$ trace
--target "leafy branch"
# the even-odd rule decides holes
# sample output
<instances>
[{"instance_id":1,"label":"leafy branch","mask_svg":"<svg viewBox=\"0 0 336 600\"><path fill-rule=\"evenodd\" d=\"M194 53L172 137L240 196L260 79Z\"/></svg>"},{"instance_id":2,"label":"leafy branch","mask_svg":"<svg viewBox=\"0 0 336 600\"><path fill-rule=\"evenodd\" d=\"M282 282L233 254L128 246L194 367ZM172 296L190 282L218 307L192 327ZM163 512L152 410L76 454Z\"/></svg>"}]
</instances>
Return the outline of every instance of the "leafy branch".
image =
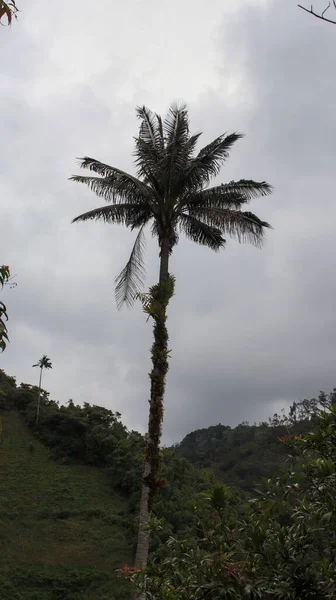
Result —
<instances>
[{"instance_id":1,"label":"leafy branch","mask_svg":"<svg viewBox=\"0 0 336 600\"><path fill-rule=\"evenodd\" d=\"M17 14L20 10L17 8L15 0L12 0L8 3L1 0L0 1L0 24L3 25L1 22L2 17L6 16L7 18L7 24L9 27L12 23L13 17L17 20Z\"/></svg>"}]
</instances>

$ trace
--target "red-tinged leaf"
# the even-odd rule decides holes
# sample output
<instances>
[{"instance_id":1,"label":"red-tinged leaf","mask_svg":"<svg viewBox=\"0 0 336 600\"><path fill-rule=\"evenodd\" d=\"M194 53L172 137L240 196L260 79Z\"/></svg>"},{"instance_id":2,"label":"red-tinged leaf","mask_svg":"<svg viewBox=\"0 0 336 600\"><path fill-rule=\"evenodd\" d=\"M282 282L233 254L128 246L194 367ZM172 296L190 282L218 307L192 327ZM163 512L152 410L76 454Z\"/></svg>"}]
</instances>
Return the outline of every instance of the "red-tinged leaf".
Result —
<instances>
[{"instance_id":1,"label":"red-tinged leaf","mask_svg":"<svg viewBox=\"0 0 336 600\"><path fill-rule=\"evenodd\" d=\"M1 23L1 19L5 16L7 17L7 25L10 26L12 22L13 16L17 19L17 15L18 9L16 5L15 0L11 0L11 2L7 3L1 0L0 1L0 24L3 25L3 23Z\"/></svg>"}]
</instances>

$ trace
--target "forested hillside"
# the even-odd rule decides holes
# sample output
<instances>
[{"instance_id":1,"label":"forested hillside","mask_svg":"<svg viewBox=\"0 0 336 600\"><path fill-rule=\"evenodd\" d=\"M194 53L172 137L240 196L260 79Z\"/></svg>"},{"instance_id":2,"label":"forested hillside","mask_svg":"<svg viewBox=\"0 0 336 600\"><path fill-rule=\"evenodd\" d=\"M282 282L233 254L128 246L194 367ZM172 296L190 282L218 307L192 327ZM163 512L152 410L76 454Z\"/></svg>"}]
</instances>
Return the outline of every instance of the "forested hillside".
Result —
<instances>
[{"instance_id":1,"label":"forested hillside","mask_svg":"<svg viewBox=\"0 0 336 600\"><path fill-rule=\"evenodd\" d=\"M194 511L198 516L198 536L190 534L181 539L172 536L167 543L164 562L150 561L145 573L122 571L147 597L157 600L310 600L330 600L336 597L336 409L335 391L328 395L321 394L319 403L315 399L300 406L306 409L310 405L314 410L309 433L284 435L281 440L288 454L288 466L273 478L263 482L248 503L242 502L241 494L234 494L226 485L216 484L206 496L200 497L194 504ZM288 418L295 421L296 405Z\"/></svg>"},{"instance_id":2,"label":"forested hillside","mask_svg":"<svg viewBox=\"0 0 336 600\"><path fill-rule=\"evenodd\" d=\"M28 384L16 385L16 380L0 370L0 414L1 424L0 459L0 600L122 600L129 597L129 583L117 576L116 569L127 563L133 563L143 462L144 438L139 433L127 430L120 420L120 415L101 407L85 404L82 408L69 401L68 406L60 406L43 390L38 427L35 426L38 389ZM171 533L181 533L194 527L194 516L187 507L193 495L210 488L212 479L210 473L196 468L167 449L164 453L164 464L161 489L155 503L155 514L167 521L158 534L152 536L152 550L156 552Z\"/></svg>"},{"instance_id":3,"label":"forested hillside","mask_svg":"<svg viewBox=\"0 0 336 600\"><path fill-rule=\"evenodd\" d=\"M70 400L66 406L61 406L42 391L39 421L36 427L36 416L38 389L28 384L17 385L15 379L0 371L0 412L1 426L0 457L0 581L1 597L5 600L122 600L130 597L129 582L119 577L116 570L126 564L133 564L143 463L144 439L139 433L127 430L119 414L95 405L76 405ZM186 535L197 538L200 525L193 505L209 491L216 480L224 480L232 489L226 498L232 515L243 515L252 491L259 483L261 476L269 477L285 470L288 450L280 439L292 432L300 433L314 427L318 401L311 400L294 404L288 416L274 416L268 424L252 425L242 424L235 428L219 425L190 433L178 446L163 450L163 464L160 489L154 504L155 517L161 520L151 536L151 550L156 559L168 553L166 542L171 534L182 540ZM240 488L238 496L234 487Z\"/></svg>"},{"instance_id":4,"label":"forested hillside","mask_svg":"<svg viewBox=\"0 0 336 600\"><path fill-rule=\"evenodd\" d=\"M210 468L217 479L230 486L236 486L248 492L252 491L256 484L263 478L268 478L279 474L285 466L288 452L281 439L290 433L300 434L309 431L313 426L318 404L316 398L293 403L288 414L275 415L266 422L251 425L247 423L243 423L234 428L220 424L189 433L175 448L176 455L187 459L199 468Z\"/></svg>"}]
</instances>

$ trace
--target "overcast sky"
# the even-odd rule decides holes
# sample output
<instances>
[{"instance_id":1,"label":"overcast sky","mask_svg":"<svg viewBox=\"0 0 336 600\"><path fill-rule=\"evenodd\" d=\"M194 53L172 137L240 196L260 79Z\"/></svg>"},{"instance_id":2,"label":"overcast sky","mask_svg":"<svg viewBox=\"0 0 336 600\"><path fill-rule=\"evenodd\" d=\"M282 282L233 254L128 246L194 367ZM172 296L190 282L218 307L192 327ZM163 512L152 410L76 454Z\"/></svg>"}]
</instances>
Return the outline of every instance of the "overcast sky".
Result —
<instances>
[{"instance_id":1,"label":"overcast sky","mask_svg":"<svg viewBox=\"0 0 336 600\"><path fill-rule=\"evenodd\" d=\"M243 420L260 421L291 401L336 387L335 253L336 27L322 22L298 9L295 1L211 0L211 10L202 0L126 0L122 2L77 0L48 3L43 0L16 3L24 9L11 29L1 28L0 127L1 263L10 265L18 285L1 293L9 311L10 346L0 358L0 366L21 381L37 384L39 374L31 366L46 352L55 367L45 374L45 385L54 400L97 403L120 412L127 427L145 432L148 414L151 326L138 306L118 312L114 301L114 279L126 262L134 240L134 233L118 227L90 222L70 225L73 217L103 203L92 192L67 178L78 171L76 157L88 155L132 172L133 136L137 134L136 106L144 104L163 114L174 99L188 102L192 130L203 131L204 144L223 132L242 131L247 136L236 145L218 181L246 178L269 181L275 188L273 196L253 202L251 209L274 226L262 251L230 240L225 250L217 254L183 239L175 249L170 267L177 279L175 296L170 306L168 321L172 354L165 403L164 442L175 442L194 429L219 423L235 425ZM158 247L148 235L146 286L156 282L158 275Z\"/></svg>"}]
</instances>

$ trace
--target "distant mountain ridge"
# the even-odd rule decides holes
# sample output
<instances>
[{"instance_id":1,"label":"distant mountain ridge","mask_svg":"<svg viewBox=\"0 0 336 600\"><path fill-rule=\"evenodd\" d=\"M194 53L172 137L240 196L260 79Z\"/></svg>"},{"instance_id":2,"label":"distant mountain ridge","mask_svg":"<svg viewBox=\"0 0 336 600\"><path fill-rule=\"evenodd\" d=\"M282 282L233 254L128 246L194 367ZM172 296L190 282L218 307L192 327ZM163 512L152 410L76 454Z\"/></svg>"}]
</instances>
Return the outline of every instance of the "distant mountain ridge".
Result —
<instances>
[{"instance_id":1,"label":"distant mountain ridge","mask_svg":"<svg viewBox=\"0 0 336 600\"><path fill-rule=\"evenodd\" d=\"M198 468L210 468L216 479L223 482L227 485L238 487L247 492L251 492L262 478L269 478L277 474L286 467L286 461L288 450L280 439L290 433L300 434L311 430L314 424L314 418L319 402L315 399L293 403L288 415L276 415L267 423L253 424L243 423L234 428L220 424L206 428L196 430L186 435L182 441L174 446L174 451L178 457L185 458Z\"/></svg>"}]
</instances>

